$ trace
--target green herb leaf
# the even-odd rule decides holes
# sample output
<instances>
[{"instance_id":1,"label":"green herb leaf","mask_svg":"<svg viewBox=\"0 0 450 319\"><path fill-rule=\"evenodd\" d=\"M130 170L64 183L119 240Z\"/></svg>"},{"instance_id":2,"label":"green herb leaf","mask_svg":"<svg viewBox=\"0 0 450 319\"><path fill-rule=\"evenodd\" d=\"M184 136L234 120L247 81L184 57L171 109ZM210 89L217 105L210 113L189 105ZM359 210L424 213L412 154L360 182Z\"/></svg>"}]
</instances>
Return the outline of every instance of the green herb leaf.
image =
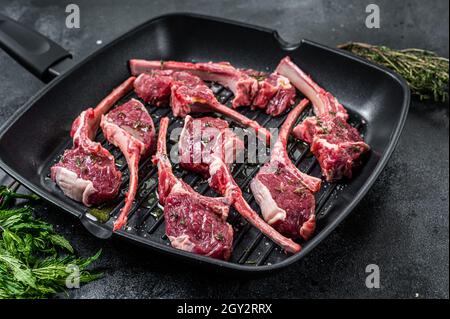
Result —
<instances>
[{"instance_id":1,"label":"green herb leaf","mask_svg":"<svg viewBox=\"0 0 450 319\"><path fill-rule=\"evenodd\" d=\"M215 238L219 241L223 241L225 238L223 234L221 233L217 233L215 236Z\"/></svg>"},{"instance_id":2,"label":"green herb leaf","mask_svg":"<svg viewBox=\"0 0 450 319\"><path fill-rule=\"evenodd\" d=\"M19 208L10 208L14 198L38 199L35 195L17 194L4 186L0 186L0 298L45 298L53 294L65 291L65 280L69 277L68 266L78 267L80 283L86 283L100 278L102 274L89 272L86 268L99 258L101 251L97 252L94 256L87 258L80 258L75 255L73 247L64 237L56 233L51 225L34 217L32 209L27 206Z\"/></svg>"},{"instance_id":3,"label":"green herb leaf","mask_svg":"<svg viewBox=\"0 0 450 319\"><path fill-rule=\"evenodd\" d=\"M12 273L12 274L17 281L22 283L33 288L37 287L36 286L36 280L33 275L30 269L19 259L9 255L6 250L0 249L0 263L3 263Z\"/></svg>"}]
</instances>

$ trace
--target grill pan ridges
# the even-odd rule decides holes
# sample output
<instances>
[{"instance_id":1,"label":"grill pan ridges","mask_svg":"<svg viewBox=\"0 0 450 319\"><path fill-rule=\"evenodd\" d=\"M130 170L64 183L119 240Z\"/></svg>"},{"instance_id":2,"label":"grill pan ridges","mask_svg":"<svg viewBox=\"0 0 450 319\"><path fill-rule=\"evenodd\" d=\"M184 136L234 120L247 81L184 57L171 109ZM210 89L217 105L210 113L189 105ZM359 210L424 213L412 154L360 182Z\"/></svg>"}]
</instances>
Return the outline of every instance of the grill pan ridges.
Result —
<instances>
[{"instance_id":1,"label":"grill pan ridges","mask_svg":"<svg viewBox=\"0 0 450 319\"><path fill-rule=\"evenodd\" d=\"M144 241L156 242L169 246L170 242L164 232L165 227L163 215L155 218L151 213L160 208L156 197L157 185L157 171L151 162L151 156L147 156L140 162L139 177L139 184L136 199L130 212L127 224L121 232L129 235L138 236ZM288 256L278 246L251 225L232 208L228 220L235 230L232 256L229 262L251 267L274 264ZM110 219L100 226L112 231L114 219L118 217L120 210L124 203L124 192L128 189L129 175L128 169L123 155L118 148L107 142L100 130L95 139L114 155L120 170L124 175L118 199L113 203L107 203L99 207L110 210ZM288 153L294 164L304 172L320 178L321 175L318 162L310 152L307 144L290 138ZM234 164L233 171L233 176L242 190L245 198L252 207L259 213L259 209L249 188L250 181L256 174L263 163L257 164ZM321 219L325 217L327 201L337 195L338 191L343 188L345 184L331 184L323 181L322 188L316 196L317 231L321 230ZM257 121L263 126L269 128L280 127L289 113L287 112L278 117L272 117L265 114L260 110L253 111L248 108L241 108L240 111L249 118ZM198 174L187 172L175 166L175 174L181 177L200 193L207 196L218 196ZM159 130L159 119L167 115L171 120L168 132L168 137L174 128L182 127L184 120L174 117L169 107L159 108L145 103L141 100L147 107L155 123L155 127ZM218 84L210 83L211 88L220 102L231 108L232 93ZM72 141L68 138L67 144L55 158L46 165L46 184L49 189L54 189L55 185L50 179L50 168L60 157L65 149L71 147ZM351 123L363 133L363 122L351 113ZM299 118L298 123L313 113L310 105L303 112ZM134 93L130 93L119 101L116 106L126 102L132 98L139 99ZM168 139L169 150L176 144L175 140ZM296 104L304 97L298 91ZM212 114L193 114L194 118ZM219 113L212 116L223 118ZM231 127L236 126L233 122L229 120ZM89 209L84 208L85 213L89 214ZM149 200L153 201L151 205L146 205Z\"/></svg>"}]
</instances>

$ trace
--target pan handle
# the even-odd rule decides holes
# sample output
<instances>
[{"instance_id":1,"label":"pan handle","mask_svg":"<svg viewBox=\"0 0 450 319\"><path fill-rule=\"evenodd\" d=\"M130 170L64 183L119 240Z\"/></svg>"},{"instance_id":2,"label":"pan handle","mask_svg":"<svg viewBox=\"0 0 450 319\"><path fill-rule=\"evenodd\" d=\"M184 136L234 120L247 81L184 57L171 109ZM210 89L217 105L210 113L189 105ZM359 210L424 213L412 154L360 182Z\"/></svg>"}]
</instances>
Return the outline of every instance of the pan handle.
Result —
<instances>
[{"instance_id":1,"label":"pan handle","mask_svg":"<svg viewBox=\"0 0 450 319\"><path fill-rule=\"evenodd\" d=\"M0 13L0 47L4 49L7 53L33 74L43 81L48 82L57 75L49 71L50 67L63 59L73 57L70 53L54 42L37 32L28 28Z\"/></svg>"}]
</instances>

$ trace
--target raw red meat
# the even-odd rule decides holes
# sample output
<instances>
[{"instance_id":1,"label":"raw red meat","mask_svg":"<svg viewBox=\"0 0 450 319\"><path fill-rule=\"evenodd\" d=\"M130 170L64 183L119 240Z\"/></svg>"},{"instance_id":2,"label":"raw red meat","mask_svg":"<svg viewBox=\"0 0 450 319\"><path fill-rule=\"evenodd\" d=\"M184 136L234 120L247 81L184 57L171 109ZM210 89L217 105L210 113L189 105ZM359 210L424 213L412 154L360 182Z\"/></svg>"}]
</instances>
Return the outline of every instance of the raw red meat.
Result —
<instances>
[{"instance_id":1,"label":"raw red meat","mask_svg":"<svg viewBox=\"0 0 450 319\"><path fill-rule=\"evenodd\" d=\"M100 124L105 137L111 143L120 148L126 159L129 170L130 178L129 189L126 195L125 205L121 210L120 214L114 225L114 230L118 230L126 224L128 215L133 203L136 193L138 185L138 167L141 157L147 155L154 144L155 134L155 130L153 122L145 107L138 100L133 99L112 110L107 115L103 115Z\"/></svg>"},{"instance_id":2,"label":"raw red meat","mask_svg":"<svg viewBox=\"0 0 450 319\"><path fill-rule=\"evenodd\" d=\"M353 169L360 164L362 155L371 149L363 140L361 136L355 128L348 124L348 114L345 109L332 94L319 87L316 83L291 61L289 57L285 57L280 63L277 68L277 72L287 77L313 104L314 111L316 116L307 118L298 126L293 131L294 136L311 144L311 150L318 160L324 175L327 181L332 182L338 181L344 177L351 178Z\"/></svg>"},{"instance_id":3,"label":"raw red meat","mask_svg":"<svg viewBox=\"0 0 450 319\"><path fill-rule=\"evenodd\" d=\"M73 139L73 148L65 151L59 162L51 168L51 177L63 191L65 195L88 206L97 205L112 199L117 195L121 182L121 173L117 170L113 156L97 142L93 141L99 126L101 115L108 111L117 101L133 88L135 77L130 77L109 95L94 109L90 108L82 112L72 124L71 135Z\"/></svg>"},{"instance_id":4,"label":"raw red meat","mask_svg":"<svg viewBox=\"0 0 450 319\"><path fill-rule=\"evenodd\" d=\"M146 102L154 103L158 106L164 105L169 101L174 115L184 117L188 114L195 112L206 112L211 111L220 113L236 121L242 125L253 129L259 138L265 141L270 141L270 133L256 122L251 120L239 113L218 102L213 93L200 78L189 73L169 70L152 70L151 73L143 73L136 78L135 87L136 94Z\"/></svg>"},{"instance_id":5,"label":"raw red meat","mask_svg":"<svg viewBox=\"0 0 450 319\"><path fill-rule=\"evenodd\" d=\"M129 61L132 74L137 76L143 73L150 73L154 70L164 70L183 71L188 72L206 81L214 81L228 88L234 93L235 97L233 101L233 107L244 106L250 106L254 98L258 92L258 81L253 77L235 68L230 64L226 62L216 63L194 63L170 61L150 61L135 59Z\"/></svg>"},{"instance_id":6,"label":"raw red meat","mask_svg":"<svg viewBox=\"0 0 450 319\"><path fill-rule=\"evenodd\" d=\"M343 118L327 114L307 118L293 130L293 135L297 138L305 141L311 145L311 152L317 157L323 173L327 181L332 182L338 181L344 177L351 178L354 167L360 165L361 159L361 155L369 150L369 146L365 143L357 130L346 122Z\"/></svg>"},{"instance_id":7,"label":"raw red meat","mask_svg":"<svg viewBox=\"0 0 450 319\"><path fill-rule=\"evenodd\" d=\"M262 78L265 78L259 82L259 91L253 102L253 105L266 110L266 113L274 116L278 116L293 105L295 101L296 93L295 88L290 83L288 79L275 72Z\"/></svg>"},{"instance_id":8,"label":"raw red meat","mask_svg":"<svg viewBox=\"0 0 450 319\"><path fill-rule=\"evenodd\" d=\"M160 128L157 146L157 153L154 157L154 161L157 165L158 169L158 190L160 203L164 206L164 214L166 225L166 233L173 247L198 254L220 259L228 260L231 254L233 238L233 229L226 221L228 214L230 204L228 199L223 197L212 198L203 196L194 191L192 188L173 174L171 164L167 154L166 143L167 130L169 121L168 118L162 118L160 124Z\"/></svg>"},{"instance_id":9,"label":"raw red meat","mask_svg":"<svg viewBox=\"0 0 450 319\"><path fill-rule=\"evenodd\" d=\"M278 139L272 152L270 161L263 166L251 182L250 186L256 200L260 206L264 219L277 230L281 233L292 238L296 238L300 237L306 240L310 238L315 228L315 200L313 192L317 192L320 188L321 183L320 179L310 176L299 171L291 161L286 150L289 135L296 120L307 105L309 101L305 99L291 111L281 128Z\"/></svg>"},{"instance_id":10,"label":"raw red meat","mask_svg":"<svg viewBox=\"0 0 450 319\"><path fill-rule=\"evenodd\" d=\"M209 177L209 165L213 160L212 155L219 156L229 167L236 159L244 151L244 143L229 129L228 122L221 119L210 117L205 117L194 119L190 116L186 116L184 126L180 136L179 147L180 163L180 167L200 174L207 178Z\"/></svg>"},{"instance_id":11,"label":"raw red meat","mask_svg":"<svg viewBox=\"0 0 450 319\"><path fill-rule=\"evenodd\" d=\"M130 67L132 74L137 76L142 73L150 73L154 70L166 70L183 71L188 72L199 77L203 80L216 82L231 90L234 94L233 107L246 106L258 107L266 110L266 113L275 116L280 114L293 105L296 93L294 88L285 77L275 73L269 74L252 70L238 69L234 67L228 62L223 62L215 63L211 62L205 63L196 63L169 61L150 61L134 59L130 61Z\"/></svg>"},{"instance_id":12,"label":"raw red meat","mask_svg":"<svg viewBox=\"0 0 450 319\"><path fill-rule=\"evenodd\" d=\"M245 200L241 190L234 180L231 174L230 167L234 160L244 148L244 144L228 127L228 123L223 120L207 117L194 119L187 115L185 120L185 124L182 131L179 144L180 164L183 168L200 173L209 178L209 185L217 192L229 200L243 217L263 233L287 251L293 253L300 251L301 247L291 240L283 236L262 220L260 216L253 210Z\"/></svg>"}]
</instances>

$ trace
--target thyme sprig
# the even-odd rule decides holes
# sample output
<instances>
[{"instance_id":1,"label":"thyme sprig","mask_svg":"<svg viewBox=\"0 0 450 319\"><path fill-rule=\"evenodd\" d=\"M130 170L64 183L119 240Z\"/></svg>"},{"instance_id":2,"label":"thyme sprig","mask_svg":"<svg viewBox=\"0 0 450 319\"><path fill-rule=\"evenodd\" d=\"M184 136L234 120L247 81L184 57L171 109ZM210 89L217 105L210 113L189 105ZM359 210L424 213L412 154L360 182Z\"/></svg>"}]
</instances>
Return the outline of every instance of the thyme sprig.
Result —
<instances>
[{"instance_id":1,"label":"thyme sprig","mask_svg":"<svg viewBox=\"0 0 450 319\"><path fill-rule=\"evenodd\" d=\"M356 42L351 42L337 46L340 48L351 52L357 55L391 69L401 75L408 83L411 89L412 94L419 97L422 100L433 100L437 102L444 102L448 100L449 64L449 60L438 56L434 53L426 50L411 48L410 49L396 50L383 46L379 46Z\"/></svg>"}]
</instances>

